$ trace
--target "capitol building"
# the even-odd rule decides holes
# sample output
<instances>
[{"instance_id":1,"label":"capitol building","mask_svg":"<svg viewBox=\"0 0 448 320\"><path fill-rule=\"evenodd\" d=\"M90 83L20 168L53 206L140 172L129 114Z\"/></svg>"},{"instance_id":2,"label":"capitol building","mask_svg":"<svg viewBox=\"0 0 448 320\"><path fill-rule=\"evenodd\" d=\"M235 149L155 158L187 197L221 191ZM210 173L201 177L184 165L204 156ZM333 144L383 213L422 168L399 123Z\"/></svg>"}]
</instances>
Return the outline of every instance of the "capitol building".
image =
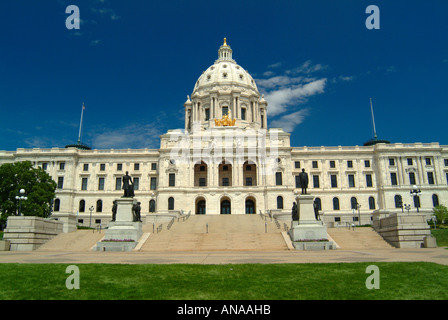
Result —
<instances>
[{"instance_id":1,"label":"capitol building","mask_svg":"<svg viewBox=\"0 0 448 320\"><path fill-rule=\"evenodd\" d=\"M111 219L113 201L123 195L122 178L128 172L134 183L135 199L141 203L141 214L143 222L149 221L153 215L173 215L184 213L213 215L266 213L285 217L290 215L295 197L302 192L298 176L304 169L309 178L307 193L313 195L321 218L328 226L352 223L370 224L373 211L403 212L408 210L430 213L437 204L448 205L448 146L442 146L437 143L391 143L374 140L362 146L339 146L303 147L290 145L290 135L281 128L268 128L269 103L260 93L252 76L233 59L232 48L224 41L218 51L218 58L196 81L193 91L184 104L185 128L171 130L160 136L160 149L90 149L79 145L46 149L39 148L27 149L20 148L15 151L0 151L0 164L22 161L29 161L45 170L57 184L53 216L76 213L79 225L106 225ZM416 185L421 194L413 197L410 192Z\"/></svg>"}]
</instances>

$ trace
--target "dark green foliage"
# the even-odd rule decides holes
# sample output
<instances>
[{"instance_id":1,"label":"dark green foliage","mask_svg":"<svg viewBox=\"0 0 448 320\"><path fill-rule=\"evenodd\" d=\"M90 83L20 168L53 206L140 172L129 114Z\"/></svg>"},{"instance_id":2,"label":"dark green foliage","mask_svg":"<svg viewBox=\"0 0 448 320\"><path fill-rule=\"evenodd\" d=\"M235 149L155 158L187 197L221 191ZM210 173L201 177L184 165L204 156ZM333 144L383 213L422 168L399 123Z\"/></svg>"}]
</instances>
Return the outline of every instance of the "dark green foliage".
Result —
<instances>
[{"instance_id":1,"label":"dark green foliage","mask_svg":"<svg viewBox=\"0 0 448 320\"><path fill-rule=\"evenodd\" d=\"M10 164L4 164L0 166L0 205L1 219L0 221L3 225L6 221L8 216L17 214L19 203L15 198L19 193L19 189L25 189L28 200L22 201L21 214L23 215L45 217L49 217L51 202L55 197L56 184L48 174L41 168L35 168L29 160L24 162L18 162Z\"/></svg>"}]
</instances>

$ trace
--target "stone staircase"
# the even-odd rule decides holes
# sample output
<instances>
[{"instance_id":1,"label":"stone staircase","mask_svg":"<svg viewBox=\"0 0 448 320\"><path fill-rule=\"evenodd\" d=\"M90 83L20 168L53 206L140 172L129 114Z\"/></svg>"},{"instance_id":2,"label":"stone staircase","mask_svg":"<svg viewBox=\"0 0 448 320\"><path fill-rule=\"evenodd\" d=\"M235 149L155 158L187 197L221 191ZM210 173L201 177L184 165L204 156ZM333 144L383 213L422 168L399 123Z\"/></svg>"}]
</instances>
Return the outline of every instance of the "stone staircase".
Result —
<instances>
[{"instance_id":1,"label":"stone staircase","mask_svg":"<svg viewBox=\"0 0 448 320\"><path fill-rule=\"evenodd\" d=\"M341 228L328 228L327 232L334 241L338 245L338 249L389 249L393 247L386 242L381 236L370 227L358 227L353 229Z\"/></svg>"},{"instance_id":2,"label":"stone staircase","mask_svg":"<svg viewBox=\"0 0 448 320\"><path fill-rule=\"evenodd\" d=\"M100 233L96 231L94 232L91 230L77 230L70 233L61 233L49 241L38 248L37 251L85 251L89 251L104 235L104 231Z\"/></svg>"},{"instance_id":3,"label":"stone staircase","mask_svg":"<svg viewBox=\"0 0 448 320\"><path fill-rule=\"evenodd\" d=\"M288 250L287 246L281 232L273 222L269 219L265 222L259 215L194 215L184 222L175 222L169 231L164 229L159 233L152 233L146 242L140 249L142 251L201 251L254 250ZM146 232L152 232L152 225L145 225L143 231Z\"/></svg>"}]
</instances>

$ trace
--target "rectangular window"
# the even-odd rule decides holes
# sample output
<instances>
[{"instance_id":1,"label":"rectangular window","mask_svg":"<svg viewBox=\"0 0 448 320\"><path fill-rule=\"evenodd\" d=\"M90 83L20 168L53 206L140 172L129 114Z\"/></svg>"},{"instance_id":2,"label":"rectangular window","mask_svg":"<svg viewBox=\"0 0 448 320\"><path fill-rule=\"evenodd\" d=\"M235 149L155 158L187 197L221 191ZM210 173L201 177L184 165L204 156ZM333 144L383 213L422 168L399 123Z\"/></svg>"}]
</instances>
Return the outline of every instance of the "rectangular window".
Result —
<instances>
[{"instance_id":1,"label":"rectangular window","mask_svg":"<svg viewBox=\"0 0 448 320\"><path fill-rule=\"evenodd\" d=\"M122 188L121 183L122 185L122 178L120 177L118 178L116 178L116 183L115 190L121 190Z\"/></svg>"},{"instance_id":2,"label":"rectangular window","mask_svg":"<svg viewBox=\"0 0 448 320\"><path fill-rule=\"evenodd\" d=\"M105 179L104 177L100 177L98 183L98 190L104 190L105 183Z\"/></svg>"},{"instance_id":3,"label":"rectangular window","mask_svg":"<svg viewBox=\"0 0 448 320\"><path fill-rule=\"evenodd\" d=\"M391 184L393 185L397 185L397 174L393 172L390 174L391 178Z\"/></svg>"},{"instance_id":4,"label":"rectangular window","mask_svg":"<svg viewBox=\"0 0 448 320\"><path fill-rule=\"evenodd\" d=\"M140 170L139 164L140 165L139 163L134 163L134 170L136 171Z\"/></svg>"},{"instance_id":5,"label":"rectangular window","mask_svg":"<svg viewBox=\"0 0 448 320\"><path fill-rule=\"evenodd\" d=\"M157 170L157 163L151 163L151 170Z\"/></svg>"},{"instance_id":6,"label":"rectangular window","mask_svg":"<svg viewBox=\"0 0 448 320\"><path fill-rule=\"evenodd\" d=\"M300 180L299 175L296 175L295 178L295 182L296 188L301 188Z\"/></svg>"},{"instance_id":7,"label":"rectangular window","mask_svg":"<svg viewBox=\"0 0 448 320\"><path fill-rule=\"evenodd\" d=\"M389 165L391 166L395 166L395 159L393 158L389 158Z\"/></svg>"},{"instance_id":8,"label":"rectangular window","mask_svg":"<svg viewBox=\"0 0 448 320\"><path fill-rule=\"evenodd\" d=\"M206 186L206 178L199 178L199 186L204 187Z\"/></svg>"},{"instance_id":9,"label":"rectangular window","mask_svg":"<svg viewBox=\"0 0 448 320\"><path fill-rule=\"evenodd\" d=\"M411 185L415 185L416 183L415 177L415 173L414 172L410 172L409 175L409 180Z\"/></svg>"},{"instance_id":10,"label":"rectangular window","mask_svg":"<svg viewBox=\"0 0 448 320\"><path fill-rule=\"evenodd\" d=\"M228 107L227 106L223 106L222 109L222 116L229 114L228 113Z\"/></svg>"},{"instance_id":11,"label":"rectangular window","mask_svg":"<svg viewBox=\"0 0 448 320\"><path fill-rule=\"evenodd\" d=\"M282 185L282 173L280 172L276 172L276 185Z\"/></svg>"},{"instance_id":12,"label":"rectangular window","mask_svg":"<svg viewBox=\"0 0 448 320\"><path fill-rule=\"evenodd\" d=\"M348 179L349 185L350 188L354 188L355 186L355 179L354 175L348 175Z\"/></svg>"},{"instance_id":13,"label":"rectangular window","mask_svg":"<svg viewBox=\"0 0 448 320\"><path fill-rule=\"evenodd\" d=\"M151 177L150 182L150 190L156 190L157 188L157 178L155 177Z\"/></svg>"},{"instance_id":14,"label":"rectangular window","mask_svg":"<svg viewBox=\"0 0 448 320\"><path fill-rule=\"evenodd\" d=\"M318 168L318 162L316 161L312 161L312 168Z\"/></svg>"},{"instance_id":15,"label":"rectangular window","mask_svg":"<svg viewBox=\"0 0 448 320\"><path fill-rule=\"evenodd\" d=\"M60 164L59 162L59 169L61 170L65 170L65 162L61 162Z\"/></svg>"},{"instance_id":16,"label":"rectangular window","mask_svg":"<svg viewBox=\"0 0 448 320\"><path fill-rule=\"evenodd\" d=\"M139 177L138 179L137 177L133 179L133 182L134 190L139 190Z\"/></svg>"},{"instance_id":17,"label":"rectangular window","mask_svg":"<svg viewBox=\"0 0 448 320\"><path fill-rule=\"evenodd\" d=\"M351 160L347 160L347 167L349 168L353 168L353 161Z\"/></svg>"},{"instance_id":18,"label":"rectangular window","mask_svg":"<svg viewBox=\"0 0 448 320\"><path fill-rule=\"evenodd\" d=\"M89 164L83 164L83 171L88 171L89 169Z\"/></svg>"},{"instance_id":19,"label":"rectangular window","mask_svg":"<svg viewBox=\"0 0 448 320\"><path fill-rule=\"evenodd\" d=\"M295 161L295 168L300 168L300 161Z\"/></svg>"},{"instance_id":20,"label":"rectangular window","mask_svg":"<svg viewBox=\"0 0 448 320\"><path fill-rule=\"evenodd\" d=\"M174 173L170 173L169 176L169 185L170 187L174 187L175 185L175 175Z\"/></svg>"},{"instance_id":21,"label":"rectangular window","mask_svg":"<svg viewBox=\"0 0 448 320\"><path fill-rule=\"evenodd\" d=\"M425 158L426 165L431 165L431 158Z\"/></svg>"},{"instance_id":22,"label":"rectangular window","mask_svg":"<svg viewBox=\"0 0 448 320\"><path fill-rule=\"evenodd\" d=\"M229 186L229 178L222 178L222 186Z\"/></svg>"},{"instance_id":23,"label":"rectangular window","mask_svg":"<svg viewBox=\"0 0 448 320\"><path fill-rule=\"evenodd\" d=\"M331 160L330 163L330 168L335 168L335 161Z\"/></svg>"},{"instance_id":24,"label":"rectangular window","mask_svg":"<svg viewBox=\"0 0 448 320\"><path fill-rule=\"evenodd\" d=\"M411 158L407 158L407 164L411 166L412 164L413 166L413 159Z\"/></svg>"},{"instance_id":25,"label":"rectangular window","mask_svg":"<svg viewBox=\"0 0 448 320\"><path fill-rule=\"evenodd\" d=\"M250 177L246 177L246 186L252 186L252 178Z\"/></svg>"},{"instance_id":26,"label":"rectangular window","mask_svg":"<svg viewBox=\"0 0 448 320\"><path fill-rule=\"evenodd\" d=\"M120 163L121 164L117 164L117 171L122 171L122 164Z\"/></svg>"},{"instance_id":27,"label":"rectangular window","mask_svg":"<svg viewBox=\"0 0 448 320\"><path fill-rule=\"evenodd\" d=\"M82 183L81 190L87 190L88 180L88 178L82 178Z\"/></svg>"},{"instance_id":28,"label":"rectangular window","mask_svg":"<svg viewBox=\"0 0 448 320\"><path fill-rule=\"evenodd\" d=\"M429 184L433 185L434 183L434 179L433 172L427 172L428 182Z\"/></svg>"},{"instance_id":29,"label":"rectangular window","mask_svg":"<svg viewBox=\"0 0 448 320\"><path fill-rule=\"evenodd\" d=\"M370 168L370 160L366 160L364 161L365 165L366 168Z\"/></svg>"},{"instance_id":30,"label":"rectangular window","mask_svg":"<svg viewBox=\"0 0 448 320\"><path fill-rule=\"evenodd\" d=\"M313 187L316 188L320 188L320 184L319 177L318 175L313 175Z\"/></svg>"},{"instance_id":31,"label":"rectangular window","mask_svg":"<svg viewBox=\"0 0 448 320\"><path fill-rule=\"evenodd\" d=\"M246 120L246 108L242 108L241 111L241 118L242 120Z\"/></svg>"},{"instance_id":32,"label":"rectangular window","mask_svg":"<svg viewBox=\"0 0 448 320\"><path fill-rule=\"evenodd\" d=\"M205 121L208 121L210 118L210 110L211 109L207 108L205 110Z\"/></svg>"},{"instance_id":33,"label":"rectangular window","mask_svg":"<svg viewBox=\"0 0 448 320\"><path fill-rule=\"evenodd\" d=\"M448 166L448 159L444 159L444 165L447 166Z\"/></svg>"},{"instance_id":34,"label":"rectangular window","mask_svg":"<svg viewBox=\"0 0 448 320\"><path fill-rule=\"evenodd\" d=\"M63 189L64 177L58 177L58 181L57 188L59 189Z\"/></svg>"},{"instance_id":35,"label":"rectangular window","mask_svg":"<svg viewBox=\"0 0 448 320\"><path fill-rule=\"evenodd\" d=\"M47 170L48 166L48 163L42 163L42 168L43 170Z\"/></svg>"},{"instance_id":36,"label":"rectangular window","mask_svg":"<svg viewBox=\"0 0 448 320\"><path fill-rule=\"evenodd\" d=\"M337 176L335 175L331 175L331 187L333 188L337 188Z\"/></svg>"},{"instance_id":37,"label":"rectangular window","mask_svg":"<svg viewBox=\"0 0 448 320\"><path fill-rule=\"evenodd\" d=\"M100 164L100 171L105 171L105 169L106 165L104 164Z\"/></svg>"},{"instance_id":38,"label":"rectangular window","mask_svg":"<svg viewBox=\"0 0 448 320\"><path fill-rule=\"evenodd\" d=\"M371 187L373 186L372 179L372 175L370 174L366 174L366 187Z\"/></svg>"}]
</instances>

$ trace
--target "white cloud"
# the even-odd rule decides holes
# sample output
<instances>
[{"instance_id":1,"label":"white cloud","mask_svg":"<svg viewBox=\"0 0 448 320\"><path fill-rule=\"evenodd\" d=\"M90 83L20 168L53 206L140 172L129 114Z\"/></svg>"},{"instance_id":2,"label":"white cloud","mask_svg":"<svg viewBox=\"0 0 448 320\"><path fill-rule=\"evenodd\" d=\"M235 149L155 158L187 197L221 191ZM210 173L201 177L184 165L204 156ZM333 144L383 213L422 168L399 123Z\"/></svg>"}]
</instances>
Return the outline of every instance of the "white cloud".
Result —
<instances>
[{"instance_id":1,"label":"white cloud","mask_svg":"<svg viewBox=\"0 0 448 320\"><path fill-rule=\"evenodd\" d=\"M92 147L101 149L108 148L120 149L135 148L158 148L159 142L159 137L162 133L160 129L148 124L145 125L131 124L125 127L114 129L106 129L99 133L93 134L92 141Z\"/></svg>"},{"instance_id":2,"label":"white cloud","mask_svg":"<svg viewBox=\"0 0 448 320\"><path fill-rule=\"evenodd\" d=\"M287 108L292 105L298 106L296 105L302 104L306 102L308 97L324 92L324 90L327 80L326 78L322 78L324 79L315 80L306 84L277 89L266 94L265 97L266 101L268 101L268 116L275 116L287 111Z\"/></svg>"},{"instance_id":3,"label":"white cloud","mask_svg":"<svg viewBox=\"0 0 448 320\"><path fill-rule=\"evenodd\" d=\"M270 122L270 127L278 128L282 128L287 132L292 132L296 126L300 124L304 121L305 117L309 115L309 110L307 109L303 109L296 112L289 114L287 114L277 119Z\"/></svg>"},{"instance_id":4,"label":"white cloud","mask_svg":"<svg viewBox=\"0 0 448 320\"><path fill-rule=\"evenodd\" d=\"M268 66L268 68L277 68L281 66L282 64L282 62L276 62L278 63L274 63Z\"/></svg>"},{"instance_id":5,"label":"white cloud","mask_svg":"<svg viewBox=\"0 0 448 320\"><path fill-rule=\"evenodd\" d=\"M324 70L328 68L329 67L321 64L312 64L312 60L308 60L305 62L300 66L296 68L289 70L288 70L284 73L289 74L310 74L315 72Z\"/></svg>"}]
</instances>

